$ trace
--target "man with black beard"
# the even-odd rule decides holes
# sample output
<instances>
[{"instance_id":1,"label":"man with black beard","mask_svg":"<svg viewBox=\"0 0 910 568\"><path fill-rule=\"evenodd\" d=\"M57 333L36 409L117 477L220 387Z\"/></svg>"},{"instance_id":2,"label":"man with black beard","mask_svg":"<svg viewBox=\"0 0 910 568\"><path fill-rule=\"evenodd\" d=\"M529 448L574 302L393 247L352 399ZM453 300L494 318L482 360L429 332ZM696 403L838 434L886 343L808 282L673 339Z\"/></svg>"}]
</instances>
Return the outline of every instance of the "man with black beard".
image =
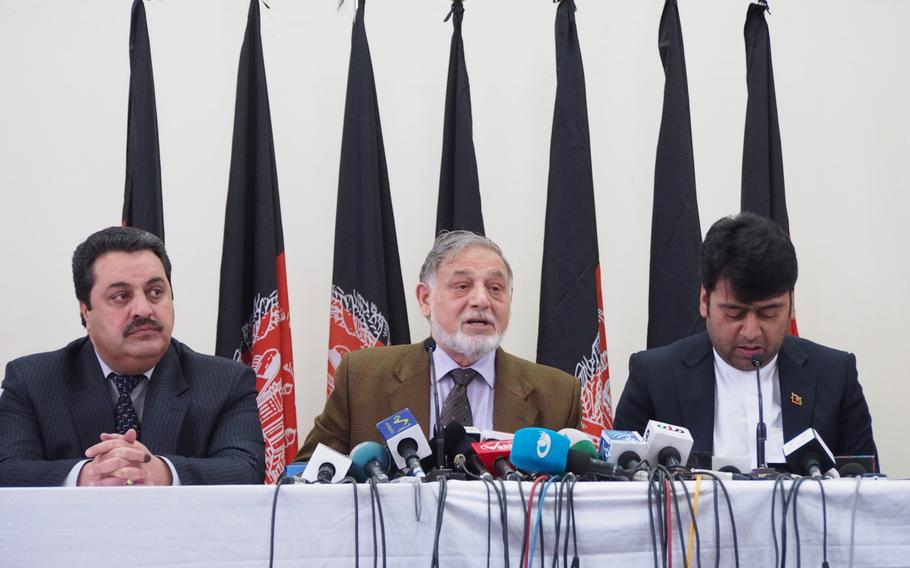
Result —
<instances>
[{"instance_id":1,"label":"man with black beard","mask_svg":"<svg viewBox=\"0 0 910 568\"><path fill-rule=\"evenodd\" d=\"M554 429L577 427L580 417L580 387L577 379L559 370L514 357L499 347L509 322L512 293L512 270L497 244L485 237L468 231L452 231L438 236L423 265L416 291L421 312L428 320L437 348L433 353L443 425L455 420L466 426L512 432L522 427L539 426ZM408 407L428 436L434 425L429 356L422 343L364 349L344 355L335 376L335 387L298 455L299 460L308 459L319 442L345 453L361 441L382 441L375 423Z\"/></svg>"}]
</instances>

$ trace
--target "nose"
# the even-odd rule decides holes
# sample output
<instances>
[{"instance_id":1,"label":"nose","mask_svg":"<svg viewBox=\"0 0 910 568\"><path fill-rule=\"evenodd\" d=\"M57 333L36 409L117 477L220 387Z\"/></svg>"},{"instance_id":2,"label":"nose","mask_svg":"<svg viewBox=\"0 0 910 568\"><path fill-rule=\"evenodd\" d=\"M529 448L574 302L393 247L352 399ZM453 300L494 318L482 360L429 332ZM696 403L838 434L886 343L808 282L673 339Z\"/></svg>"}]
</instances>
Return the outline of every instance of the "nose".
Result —
<instances>
[{"instance_id":1,"label":"nose","mask_svg":"<svg viewBox=\"0 0 910 568\"><path fill-rule=\"evenodd\" d=\"M757 314L750 311L744 318L740 332L743 338L748 342L752 342L756 340L760 337L761 333Z\"/></svg>"},{"instance_id":2,"label":"nose","mask_svg":"<svg viewBox=\"0 0 910 568\"><path fill-rule=\"evenodd\" d=\"M140 318L150 317L153 312L151 303L143 293L135 294L131 306L131 317L135 319Z\"/></svg>"},{"instance_id":3,"label":"nose","mask_svg":"<svg viewBox=\"0 0 910 568\"><path fill-rule=\"evenodd\" d=\"M486 286L482 283L478 283L473 286L469 299L471 307L476 309L483 310L487 309L490 305L490 300Z\"/></svg>"}]
</instances>

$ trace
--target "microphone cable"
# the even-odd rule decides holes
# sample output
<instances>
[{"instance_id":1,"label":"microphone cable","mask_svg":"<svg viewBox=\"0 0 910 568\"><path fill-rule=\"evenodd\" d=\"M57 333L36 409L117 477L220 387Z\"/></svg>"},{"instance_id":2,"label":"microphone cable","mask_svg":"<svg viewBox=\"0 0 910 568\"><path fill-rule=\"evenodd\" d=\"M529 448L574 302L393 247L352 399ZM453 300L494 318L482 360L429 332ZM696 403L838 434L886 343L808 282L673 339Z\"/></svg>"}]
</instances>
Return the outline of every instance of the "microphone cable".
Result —
<instances>
[{"instance_id":1,"label":"microphone cable","mask_svg":"<svg viewBox=\"0 0 910 568\"><path fill-rule=\"evenodd\" d=\"M446 504L447 492L447 479L444 475L439 477L439 495L437 503L437 511L433 550L431 561L431 568L439 568L439 544L443 519Z\"/></svg>"},{"instance_id":2,"label":"microphone cable","mask_svg":"<svg viewBox=\"0 0 910 568\"><path fill-rule=\"evenodd\" d=\"M559 545L561 533L562 515L562 510L566 485L572 473L568 471L562 478L557 492L554 516L554 548L552 568L558 568L559 549Z\"/></svg>"},{"instance_id":3,"label":"microphone cable","mask_svg":"<svg viewBox=\"0 0 910 568\"><path fill-rule=\"evenodd\" d=\"M522 531L521 556L520 554L519 568L523 568L525 565L525 561L528 538L528 529L527 524L523 521ZM516 479L521 501L522 513L521 519L523 519L527 513L527 505L523 490L523 483L521 479Z\"/></svg>"},{"instance_id":4,"label":"microphone cable","mask_svg":"<svg viewBox=\"0 0 910 568\"><path fill-rule=\"evenodd\" d=\"M716 566L719 566L719 551L720 531L719 508L719 496L717 488L719 486L726 502L733 540L733 544L735 564L736 568L740 566L739 560L738 537L735 519L732 507L732 501L723 480L715 474L707 471L703 471L698 474L709 477L714 481L714 502L715 518L716 550Z\"/></svg>"},{"instance_id":5,"label":"microphone cable","mask_svg":"<svg viewBox=\"0 0 910 568\"><path fill-rule=\"evenodd\" d=\"M697 512L700 495L700 491L701 477L696 476L696 481L694 501L690 495L687 487L684 481L681 485L689 510L691 520L688 543L685 548L684 555L684 566L691 567L691 559L693 539L695 546L695 553L698 567L701 568L700 547L700 535L697 520ZM678 523L680 526L680 539L683 540L681 528L682 523L678 516Z\"/></svg>"},{"instance_id":6,"label":"microphone cable","mask_svg":"<svg viewBox=\"0 0 910 568\"><path fill-rule=\"evenodd\" d=\"M270 536L269 553L269 568L273 568L274 558L275 530L275 525L277 506L278 496L281 486L295 483L295 477L283 476L275 484L275 489L273 493L273 497L271 511L271 517L269 529Z\"/></svg>"},{"instance_id":7,"label":"microphone cable","mask_svg":"<svg viewBox=\"0 0 910 568\"><path fill-rule=\"evenodd\" d=\"M542 525L542 517L546 494L550 486L555 482L560 481L560 475L555 475L548 478L541 489L538 500L537 513L531 538L531 542L529 548L529 554L528 567L533 565L534 552L538 533L540 534L540 555L542 567L545 558L543 528Z\"/></svg>"},{"instance_id":8,"label":"microphone cable","mask_svg":"<svg viewBox=\"0 0 910 568\"><path fill-rule=\"evenodd\" d=\"M574 504L574 489L578 479L575 475L570 473L564 480L564 484L568 484L567 495L567 522L566 531L563 549L563 560L564 568L568 568L568 550L569 534L571 529L573 544L573 556L572 567L577 568L580 564L578 553L577 537ZM558 538L555 546L558 554Z\"/></svg>"},{"instance_id":9,"label":"microphone cable","mask_svg":"<svg viewBox=\"0 0 910 568\"><path fill-rule=\"evenodd\" d=\"M784 566L786 561L786 509L788 502L786 491L783 484L784 480L792 480L791 476L784 474L775 478L774 484L772 489L771 518L772 537L775 553L775 568ZM780 495L782 511L781 518L782 524L780 538L780 548L778 548L778 542L775 518L775 510L778 492Z\"/></svg>"},{"instance_id":10,"label":"microphone cable","mask_svg":"<svg viewBox=\"0 0 910 568\"><path fill-rule=\"evenodd\" d=\"M533 535L530 534L531 526L531 517L533 509L534 494L537 487L541 482L545 482L549 479L549 475L539 475L533 482L529 491L524 530L526 535L524 546L523 563L522 568L529 568L531 557L533 552L531 549L534 543Z\"/></svg>"},{"instance_id":11,"label":"microphone cable","mask_svg":"<svg viewBox=\"0 0 910 568\"><path fill-rule=\"evenodd\" d=\"M459 469L472 479L484 482L487 493L487 566L489 568L491 557L492 525L492 502L490 490L491 485L497 497L499 509L504 549L504 560L506 568L508 568L508 546L506 506L503 499L505 489L503 484L503 496L500 492L495 483L490 477L476 474L467 467L466 460L462 454L457 454L454 460L455 467Z\"/></svg>"},{"instance_id":12,"label":"microphone cable","mask_svg":"<svg viewBox=\"0 0 910 568\"><path fill-rule=\"evenodd\" d=\"M794 537L796 544L796 548L797 568L801 567L801 550L797 511L797 505L799 490L804 481L816 481L819 485L821 498L823 523L822 532L822 543L823 557L822 568L828 568L829 566L827 559L827 522L826 499L822 480L818 478L808 478L804 477L797 480L791 489L793 496L792 500L793 504Z\"/></svg>"},{"instance_id":13,"label":"microphone cable","mask_svg":"<svg viewBox=\"0 0 910 568\"><path fill-rule=\"evenodd\" d=\"M687 553L679 504L679 497L676 486L676 481L679 481L684 493L688 507L691 522L690 527L694 532L697 548L696 556L699 568L701 567L700 558L700 541L698 532L697 521L694 513L692 501L684 482L680 478L681 473L678 470L671 475L669 488L672 492L673 505L676 516L676 521L679 539L679 544L682 555L684 568L691 568L691 560Z\"/></svg>"},{"instance_id":14,"label":"microphone cable","mask_svg":"<svg viewBox=\"0 0 910 568\"><path fill-rule=\"evenodd\" d=\"M659 465L649 469L648 490L648 503L650 530L654 563L655 568L660 566L667 567L666 546L667 539L663 505L663 479L670 474L664 466ZM660 534L660 564L658 564L658 551L657 534ZM655 523L655 512L656 510L657 523Z\"/></svg>"},{"instance_id":15,"label":"microphone cable","mask_svg":"<svg viewBox=\"0 0 910 568\"><path fill-rule=\"evenodd\" d=\"M386 534L384 524L384 517L377 482L375 478L370 476L369 480L371 500L371 507L373 511L373 528L374 560L374 568L377 562L376 557L376 512L378 511L382 551L382 567L386 568L387 557L386 544Z\"/></svg>"},{"instance_id":16,"label":"microphone cable","mask_svg":"<svg viewBox=\"0 0 910 568\"><path fill-rule=\"evenodd\" d=\"M355 568L359 568L359 515L358 492L358 484L355 482L350 484L353 488L354 506L354 536L355 558Z\"/></svg>"},{"instance_id":17,"label":"microphone cable","mask_svg":"<svg viewBox=\"0 0 910 568\"><path fill-rule=\"evenodd\" d=\"M850 534L848 562L848 568L853 568L855 539L855 530L860 486L863 478L862 476L857 476L852 509L850 525Z\"/></svg>"},{"instance_id":18,"label":"microphone cable","mask_svg":"<svg viewBox=\"0 0 910 568\"><path fill-rule=\"evenodd\" d=\"M505 494L505 487L500 479L500 483L503 487L501 493L494 480L486 478L481 478L487 487L488 505L488 567L490 563L491 551L490 541L491 543L490 510L490 488L492 488L496 495L499 508L499 517L503 544L504 564L505 568L508 568L509 564L507 505Z\"/></svg>"},{"instance_id":19,"label":"microphone cable","mask_svg":"<svg viewBox=\"0 0 910 568\"><path fill-rule=\"evenodd\" d=\"M503 543L504 568L509 568L510 562L510 555L508 533L508 505L505 482L500 477L499 482L501 491L500 510L501 514L501 519L500 517ZM498 498L500 494L498 490L497 493Z\"/></svg>"}]
</instances>

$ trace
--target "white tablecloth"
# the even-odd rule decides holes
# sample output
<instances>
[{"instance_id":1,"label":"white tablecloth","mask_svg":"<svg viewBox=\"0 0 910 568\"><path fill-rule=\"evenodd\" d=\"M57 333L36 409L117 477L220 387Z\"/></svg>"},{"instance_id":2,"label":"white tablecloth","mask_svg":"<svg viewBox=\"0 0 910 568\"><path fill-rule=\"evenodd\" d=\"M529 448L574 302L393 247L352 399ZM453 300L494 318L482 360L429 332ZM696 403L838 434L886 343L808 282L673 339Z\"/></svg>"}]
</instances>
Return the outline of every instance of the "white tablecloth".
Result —
<instances>
[{"instance_id":1,"label":"white tablecloth","mask_svg":"<svg viewBox=\"0 0 910 568\"><path fill-rule=\"evenodd\" d=\"M270 521L273 486L215 487L45 488L0 489L0 567L111 566L148 567L268 567ZM276 521L275 566L354 566L355 529L352 486L290 486L280 489ZM579 483L574 494L581 566L653 566L646 482L614 483ZM863 480L856 503L854 567L910 567L910 481ZM429 566L433 543L438 483L380 485L389 566ZM487 490L481 482L450 482L440 545L441 566L486 566L487 542ZM770 519L772 482L760 481L727 482L737 523L740 566L775 566ZM848 566L856 480L830 480L825 482L828 522L828 557L831 566ZM798 495L802 566L820 566L822 517L818 483L805 483ZM702 565L713 566L715 550L713 495L710 483L703 483L698 514ZM373 566L371 510L368 486L359 485L360 565ZM508 482L511 566L518 566L522 523L517 483ZM546 495L543 519L547 567L553 553L555 484ZM733 545L725 504L721 497L721 567L734 566ZM503 566L501 532L494 498L492 566ZM797 565L792 523L788 531L788 565ZM683 566L677 533L674 529L674 566ZM688 535L688 515L684 513L684 534Z\"/></svg>"}]
</instances>

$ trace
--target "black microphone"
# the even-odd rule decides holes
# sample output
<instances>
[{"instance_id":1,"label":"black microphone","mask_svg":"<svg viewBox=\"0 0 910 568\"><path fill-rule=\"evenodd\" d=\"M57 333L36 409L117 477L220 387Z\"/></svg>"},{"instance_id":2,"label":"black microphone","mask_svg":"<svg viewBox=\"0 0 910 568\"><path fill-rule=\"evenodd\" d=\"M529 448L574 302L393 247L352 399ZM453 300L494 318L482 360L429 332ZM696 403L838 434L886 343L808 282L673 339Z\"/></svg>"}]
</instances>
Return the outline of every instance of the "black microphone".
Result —
<instances>
[{"instance_id":1,"label":"black microphone","mask_svg":"<svg viewBox=\"0 0 910 568\"><path fill-rule=\"evenodd\" d=\"M567 454L565 470L580 475L588 474L589 473L604 476L616 480L629 480L629 473L613 464L592 458L586 453L582 451L569 449Z\"/></svg>"},{"instance_id":2,"label":"black microphone","mask_svg":"<svg viewBox=\"0 0 910 568\"><path fill-rule=\"evenodd\" d=\"M756 429L756 445L757 469L762 470L767 469L765 450L767 435L766 425L764 421L763 412L763 402L761 385L760 380L760 369L762 362L760 354L754 354L751 359L752 364L756 372L756 380L758 396L758 423Z\"/></svg>"},{"instance_id":3,"label":"black microphone","mask_svg":"<svg viewBox=\"0 0 910 568\"><path fill-rule=\"evenodd\" d=\"M445 454L444 450L445 446L442 434L442 426L440 423L440 406L434 358L434 352L437 346L435 341L431 336L424 341L424 349L428 353L429 357L431 384L433 392L435 422L434 435L436 450L436 465L439 470L445 469Z\"/></svg>"},{"instance_id":4,"label":"black microphone","mask_svg":"<svg viewBox=\"0 0 910 568\"><path fill-rule=\"evenodd\" d=\"M336 472L336 469L332 463L326 462L319 465L316 482L321 483L331 483L334 476Z\"/></svg>"},{"instance_id":5,"label":"black microphone","mask_svg":"<svg viewBox=\"0 0 910 568\"><path fill-rule=\"evenodd\" d=\"M666 446L659 451L658 456L658 463L668 468L672 468L683 465L680 453L677 449L671 446Z\"/></svg>"},{"instance_id":6,"label":"black microphone","mask_svg":"<svg viewBox=\"0 0 910 568\"><path fill-rule=\"evenodd\" d=\"M467 433L465 427L457 421L452 421L444 427L445 455L448 461L453 463L457 468L460 464L463 469L465 463L470 464L476 474L482 476L485 474L490 475L488 470L478 456L471 445L476 440ZM459 464L462 458L464 460Z\"/></svg>"}]
</instances>

